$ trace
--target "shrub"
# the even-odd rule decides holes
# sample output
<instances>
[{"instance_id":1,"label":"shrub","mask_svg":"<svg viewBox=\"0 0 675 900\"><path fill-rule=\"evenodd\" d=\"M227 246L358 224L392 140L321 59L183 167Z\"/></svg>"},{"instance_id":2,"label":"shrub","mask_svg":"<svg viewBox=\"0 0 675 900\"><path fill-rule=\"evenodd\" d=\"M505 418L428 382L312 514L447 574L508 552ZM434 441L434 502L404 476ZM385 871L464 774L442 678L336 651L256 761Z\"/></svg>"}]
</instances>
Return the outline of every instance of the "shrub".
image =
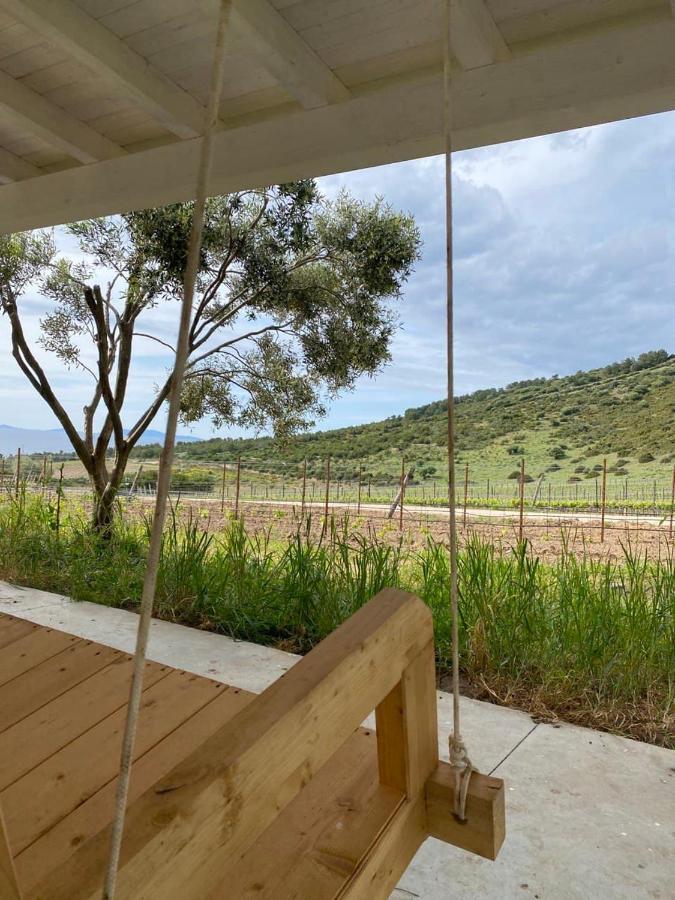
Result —
<instances>
[{"instance_id":1,"label":"shrub","mask_svg":"<svg viewBox=\"0 0 675 900\"><path fill-rule=\"evenodd\" d=\"M655 458L653 454L648 452L641 454L638 458L638 463L648 463L654 461Z\"/></svg>"},{"instance_id":2,"label":"shrub","mask_svg":"<svg viewBox=\"0 0 675 900\"><path fill-rule=\"evenodd\" d=\"M577 483L581 481L582 479L577 476L572 476L568 479L568 483Z\"/></svg>"},{"instance_id":3,"label":"shrub","mask_svg":"<svg viewBox=\"0 0 675 900\"><path fill-rule=\"evenodd\" d=\"M558 446L553 448L549 451L549 454L552 458L557 460L566 458L566 453L563 447Z\"/></svg>"}]
</instances>

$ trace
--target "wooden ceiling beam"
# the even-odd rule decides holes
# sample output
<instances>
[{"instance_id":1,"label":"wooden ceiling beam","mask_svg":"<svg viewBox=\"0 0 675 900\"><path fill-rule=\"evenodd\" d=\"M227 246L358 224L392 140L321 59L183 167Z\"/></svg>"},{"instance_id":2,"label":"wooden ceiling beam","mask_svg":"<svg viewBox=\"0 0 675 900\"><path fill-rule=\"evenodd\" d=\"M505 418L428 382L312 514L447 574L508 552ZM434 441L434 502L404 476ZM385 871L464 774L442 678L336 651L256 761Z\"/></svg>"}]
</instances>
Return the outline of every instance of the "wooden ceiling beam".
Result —
<instances>
[{"instance_id":1,"label":"wooden ceiling beam","mask_svg":"<svg viewBox=\"0 0 675 900\"><path fill-rule=\"evenodd\" d=\"M70 0L0 0L0 7L28 28L38 33L48 42L63 49L69 56L123 91L173 133L183 138L192 138L202 133L204 114L203 108L197 100L150 65L146 59L135 52L113 33L83 11Z\"/></svg>"},{"instance_id":2,"label":"wooden ceiling beam","mask_svg":"<svg viewBox=\"0 0 675 900\"><path fill-rule=\"evenodd\" d=\"M508 59L511 54L492 16L483 0L451 0L451 45L453 53L463 69L467 70L493 64Z\"/></svg>"},{"instance_id":3,"label":"wooden ceiling beam","mask_svg":"<svg viewBox=\"0 0 675 900\"><path fill-rule=\"evenodd\" d=\"M33 178L41 174L40 169L18 156L5 149L0 148L0 183L5 184L10 182Z\"/></svg>"},{"instance_id":4,"label":"wooden ceiling beam","mask_svg":"<svg viewBox=\"0 0 675 900\"><path fill-rule=\"evenodd\" d=\"M0 117L16 122L26 131L42 139L55 148L83 163L89 163L124 155L125 151L119 146L30 89L20 82L0 71Z\"/></svg>"},{"instance_id":5,"label":"wooden ceiling beam","mask_svg":"<svg viewBox=\"0 0 675 900\"><path fill-rule=\"evenodd\" d=\"M305 108L309 109L348 99L349 91L333 72L272 5L268 0L236 0L233 9L233 19L237 29L245 38L247 44L270 74Z\"/></svg>"},{"instance_id":6,"label":"wooden ceiling beam","mask_svg":"<svg viewBox=\"0 0 675 900\"><path fill-rule=\"evenodd\" d=\"M554 41L502 63L458 73L453 82L455 149L460 150L675 109L673 86L675 82L675 20L669 15L658 21L586 33L566 42ZM439 68L352 91L352 97L343 103L240 123L215 135L213 165L208 191L216 194L428 156L443 152L443 129L441 74ZM48 226L85 218L192 199L199 152L199 140L185 141L0 187L0 233Z\"/></svg>"}]
</instances>

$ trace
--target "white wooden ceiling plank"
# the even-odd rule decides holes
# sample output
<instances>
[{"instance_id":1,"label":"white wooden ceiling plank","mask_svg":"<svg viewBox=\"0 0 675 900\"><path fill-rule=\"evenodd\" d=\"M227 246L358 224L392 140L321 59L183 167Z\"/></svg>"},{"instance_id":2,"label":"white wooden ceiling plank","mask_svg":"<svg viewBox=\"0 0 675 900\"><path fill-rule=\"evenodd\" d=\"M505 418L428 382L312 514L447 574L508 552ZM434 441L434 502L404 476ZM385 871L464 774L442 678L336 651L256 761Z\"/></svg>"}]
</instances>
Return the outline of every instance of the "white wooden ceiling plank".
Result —
<instances>
[{"instance_id":1,"label":"white wooden ceiling plank","mask_svg":"<svg viewBox=\"0 0 675 900\"><path fill-rule=\"evenodd\" d=\"M20 79L40 68L58 63L64 59L63 52L45 42L41 41L12 55L8 55L0 61L0 68L12 77Z\"/></svg>"},{"instance_id":2,"label":"white wooden ceiling plank","mask_svg":"<svg viewBox=\"0 0 675 900\"><path fill-rule=\"evenodd\" d=\"M20 82L0 72L0 116L9 117L28 131L40 137L49 144L83 163L88 163L123 155L123 149L73 117Z\"/></svg>"},{"instance_id":3,"label":"white wooden ceiling plank","mask_svg":"<svg viewBox=\"0 0 675 900\"><path fill-rule=\"evenodd\" d=\"M98 19L104 16L109 15L119 10L136 5L140 0L75 0L76 4L86 13L92 17Z\"/></svg>"},{"instance_id":4,"label":"white wooden ceiling plank","mask_svg":"<svg viewBox=\"0 0 675 900\"><path fill-rule=\"evenodd\" d=\"M510 52L503 38L483 0L450 0L451 18L451 28L450 41L453 53L464 69L470 69L493 64L498 61L508 59Z\"/></svg>"},{"instance_id":5,"label":"white wooden ceiling plank","mask_svg":"<svg viewBox=\"0 0 675 900\"><path fill-rule=\"evenodd\" d=\"M183 0L138 0L132 4L99 17L99 22L112 31L119 37L126 40L131 36L150 29L157 29L161 24L180 16L189 16L193 19L209 18L212 33L217 19L217 0L212 2L213 12L212 16L205 16L202 2L196 11L194 3L187 3Z\"/></svg>"},{"instance_id":6,"label":"white wooden ceiling plank","mask_svg":"<svg viewBox=\"0 0 675 900\"><path fill-rule=\"evenodd\" d=\"M30 179L40 175L40 170L26 160L0 147L0 183L4 184L25 179Z\"/></svg>"},{"instance_id":7,"label":"white wooden ceiling plank","mask_svg":"<svg viewBox=\"0 0 675 900\"><path fill-rule=\"evenodd\" d=\"M564 32L589 26L601 26L614 19L663 11L665 0L595 0L560 0L542 5L540 0L534 5L529 3L525 5L512 0L500 1L491 5L493 16L504 38L509 45L520 42L535 41L547 35L556 34L563 36Z\"/></svg>"},{"instance_id":8,"label":"white wooden ceiling plank","mask_svg":"<svg viewBox=\"0 0 675 900\"><path fill-rule=\"evenodd\" d=\"M122 88L151 114L182 138L200 134L203 123L203 108L188 94L152 67L111 32L85 13L70 0L0 0L0 7L8 11L23 23L63 49L88 68Z\"/></svg>"},{"instance_id":9,"label":"white wooden ceiling plank","mask_svg":"<svg viewBox=\"0 0 675 900\"><path fill-rule=\"evenodd\" d=\"M304 107L309 109L348 99L349 92L335 74L320 58L313 49L292 27L268 0L236 0L233 9L233 21L236 28L244 33L251 48L261 63Z\"/></svg>"},{"instance_id":10,"label":"white wooden ceiling plank","mask_svg":"<svg viewBox=\"0 0 675 900\"><path fill-rule=\"evenodd\" d=\"M675 102L672 86L675 81L675 21L670 15L661 22L602 33L594 31L563 44L556 41L497 65L459 72L453 83L455 111L454 147L461 149L673 109ZM414 158L440 152L443 145L440 70L408 80L398 78L375 89L370 86L343 103L294 113L219 132L214 141L214 163L208 191L218 193ZM81 218L185 200L193 196L200 141L182 141L153 150L5 186L0 189L0 232L45 226Z\"/></svg>"},{"instance_id":11,"label":"white wooden ceiling plank","mask_svg":"<svg viewBox=\"0 0 675 900\"><path fill-rule=\"evenodd\" d=\"M17 53L28 48L43 44L43 39L20 23L14 22L8 27L0 30L0 60Z\"/></svg>"},{"instance_id":12,"label":"white wooden ceiling plank","mask_svg":"<svg viewBox=\"0 0 675 900\"><path fill-rule=\"evenodd\" d=\"M22 83L35 92L43 94L53 90L77 83L82 77L82 68L68 60L62 61L33 71L20 79Z\"/></svg>"}]
</instances>

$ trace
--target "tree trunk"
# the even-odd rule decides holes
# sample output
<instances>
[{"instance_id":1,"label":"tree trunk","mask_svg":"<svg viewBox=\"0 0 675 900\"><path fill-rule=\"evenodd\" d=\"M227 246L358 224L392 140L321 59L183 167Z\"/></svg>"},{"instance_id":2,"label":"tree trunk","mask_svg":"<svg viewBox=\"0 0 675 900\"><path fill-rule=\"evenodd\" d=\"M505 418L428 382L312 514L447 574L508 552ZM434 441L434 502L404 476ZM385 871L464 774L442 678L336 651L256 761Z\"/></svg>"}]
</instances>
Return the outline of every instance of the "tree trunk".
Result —
<instances>
[{"instance_id":1,"label":"tree trunk","mask_svg":"<svg viewBox=\"0 0 675 900\"><path fill-rule=\"evenodd\" d=\"M114 514L114 507L117 496L117 492L109 483L103 493L94 489L94 499L92 515L92 525L93 529L104 537L111 536Z\"/></svg>"}]
</instances>

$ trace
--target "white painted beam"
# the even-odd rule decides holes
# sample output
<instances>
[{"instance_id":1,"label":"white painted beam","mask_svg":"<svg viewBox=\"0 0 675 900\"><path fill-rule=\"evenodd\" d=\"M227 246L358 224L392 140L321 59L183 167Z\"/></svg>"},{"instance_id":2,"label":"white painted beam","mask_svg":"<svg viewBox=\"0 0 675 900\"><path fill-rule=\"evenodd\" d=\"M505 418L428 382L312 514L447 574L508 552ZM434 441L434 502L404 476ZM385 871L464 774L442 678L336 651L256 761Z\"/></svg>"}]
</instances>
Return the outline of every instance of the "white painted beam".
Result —
<instances>
[{"instance_id":1,"label":"white painted beam","mask_svg":"<svg viewBox=\"0 0 675 900\"><path fill-rule=\"evenodd\" d=\"M463 68L467 70L492 64L509 58L510 52L486 5L484 0L451 0L451 45L453 53Z\"/></svg>"},{"instance_id":2,"label":"white painted beam","mask_svg":"<svg viewBox=\"0 0 675 900\"><path fill-rule=\"evenodd\" d=\"M661 21L598 32L564 43L556 41L495 66L487 66L458 74L452 86L455 109L454 145L457 150L675 109L675 21L670 17ZM214 138L214 158L209 190L214 194L426 156L443 152L441 72L432 72L408 81L395 80L377 90L371 86L343 103L293 113L219 132ZM74 220L191 199L194 195L200 141L195 139L0 187L0 233L52 225Z\"/></svg>"},{"instance_id":3,"label":"white painted beam","mask_svg":"<svg viewBox=\"0 0 675 900\"><path fill-rule=\"evenodd\" d=\"M10 182L33 178L40 175L40 169L18 156L0 147L0 183L5 184Z\"/></svg>"},{"instance_id":4,"label":"white painted beam","mask_svg":"<svg viewBox=\"0 0 675 900\"><path fill-rule=\"evenodd\" d=\"M69 0L0 0L0 7L24 25L42 35L46 41L62 48L74 59L121 89L176 135L185 138L196 136L202 132L204 115L202 106L189 94L164 76L111 32Z\"/></svg>"},{"instance_id":5,"label":"white painted beam","mask_svg":"<svg viewBox=\"0 0 675 900\"><path fill-rule=\"evenodd\" d=\"M233 21L238 31L245 36L247 45L251 48L263 65L302 106L309 109L344 100L350 96L348 90L332 71L271 4L268 0L236 0L233 9Z\"/></svg>"},{"instance_id":6,"label":"white painted beam","mask_svg":"<svg viewBox=\"0 0 675 900\"><path fill-rule=\"evenodd\" d=\"M66 154L83 163L89 163L124 155L125 151L116 144L67 113L20 82L0 71L0 118L7 119L19 124L25 130L39 137Z\"/></svg>"}]
</instances>

